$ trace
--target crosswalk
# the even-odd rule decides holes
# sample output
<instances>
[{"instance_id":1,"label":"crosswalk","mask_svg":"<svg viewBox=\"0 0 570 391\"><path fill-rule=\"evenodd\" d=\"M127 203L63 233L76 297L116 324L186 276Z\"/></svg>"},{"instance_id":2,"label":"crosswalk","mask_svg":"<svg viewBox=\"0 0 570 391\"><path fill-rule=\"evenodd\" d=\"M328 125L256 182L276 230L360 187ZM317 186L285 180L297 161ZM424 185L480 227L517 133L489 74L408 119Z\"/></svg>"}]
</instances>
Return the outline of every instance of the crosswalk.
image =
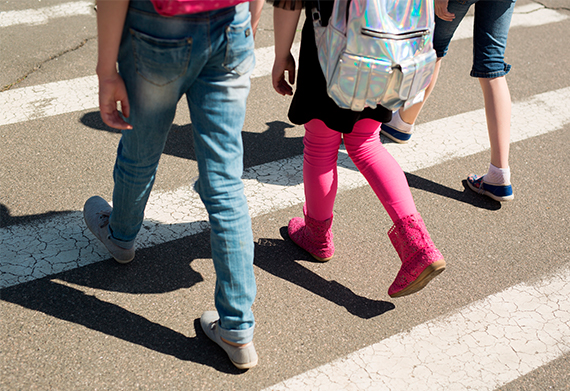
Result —
<instances>
[{"instance_id":1,"label":"crosswalk","mask_svg":"<svg viewBox=\"0 0 570 391\"><path fill-rule=\"evenodd\" d=\"M346 390L463 389L492 390L570 352L570 270L567 266L533 284L519 284L452 313L391 337L335 361L274 385L266 390ZM108 253L84 226L81 211L73 211L36 222L0 228L0 290L108 259ZM476 110L418 125L410 143L406 147L386 142L386 147L406 172L413 172L489 149L483 110ZM15 87L0 93L0 128L29 121L97 108L97 78L93 75L20 88ZM168 191L153 191L147 207L143 227L137 241L137 249L143 249L198 234L208 229L207 214L191 185ZM302 156L294 156L248 168L243 176L251 217L260 217L303 202ZM563 87L513 102L512 143L556 131L570 124L570 87ZM61 18L93 14L93 1L76 1L34 9L0 12L0 29L13 26L46 24ZM566 20L568 15L532 2L515 8L512 28L546 25ZM367 186L366 182L342 149L339 155L339 193ZM256 48L257 63L252 78L266 77L270 74L274 47ZM456 40L471 38L473 19L468 17L455 35ZM547 118L539 128L530 126L537 118ZM298 54L299 47L297 43L293 49ZM435 372L434 367L448 369Z\"/></svg>"},{"instance_id":2,"label":"crosswalk","mask_svg":"<svg viewBox=\"0 0 570 391\"><path fill-rule=\"evenodd\" d=\"M445 390L458 389L493 390L532 371L536 368L570 352L570 306L568 302L570 291L570 268L566 268L532 285L521 284L472 304L452 314L417 326L408 332L398 334L336 361L284 381L263 391L339 391L352 389L365 390Z\"/></svg>"},{"instance_id":3,"label":"crosswalk","mask_svg":"<svg viewBox=\"0 0 570 391\"><path fill-rule=\"evenodd\" d=\"M0 287L10 286L107 259L108 254L104 247L89 233L82 220L82 213L80 211L48 219L36 224L10 226L0 229L0 253L2 277ZM386 144L387 148L406 172L412 172L442 163L449 160L481 152L489 148L483 109L417 125L416 133L405 149L395 144ZM208 228L207 215L197 193L189 186L166 192L153 191L147 206L143 228L137 240L137 248L146 248L199 233ZM302 155L248 168L244 174L245 190L252 218L281 209L302 203L304 198L302 182ZM513 104L512 140L515 142L557 130L570 123L570 89L566 88L535 96L523 102ZM339 192L367 185L366 181L356 169L346 154L339 155ZM527 126L537 117L549 117L549 121L538 129ZM449 135L448 129L454 129L453 135ZM448 139L442 146L441 139Z\"/></svg>"}]
</instances>

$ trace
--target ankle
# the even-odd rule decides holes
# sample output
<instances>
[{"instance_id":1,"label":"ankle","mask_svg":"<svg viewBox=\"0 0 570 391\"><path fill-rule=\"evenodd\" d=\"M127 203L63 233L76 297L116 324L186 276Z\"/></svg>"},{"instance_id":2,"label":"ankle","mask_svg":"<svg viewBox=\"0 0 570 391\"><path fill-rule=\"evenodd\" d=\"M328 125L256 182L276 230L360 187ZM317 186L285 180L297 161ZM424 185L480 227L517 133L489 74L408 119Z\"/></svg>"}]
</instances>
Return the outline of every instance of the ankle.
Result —
<instances>
[{"instance_id":1,"label":"ankle","mask_svg":"<svg viewBox=\"0 0 570 391\"><path fill-rule=\"evenodd\" d=\"M497 167L491 163L488 172L485 176L485 182L493 184L510 184L511 175L509 167L505 168L501 168Z\"/></svg>"},{"instance_id":2,"label":"ankle","mask_svg":"<svg viewBox=\"0 0 570 391\"><path fill-rule=\"evenodd\" d=\"M395 127L397 129L402 130L407 132L411 132L413 127L413 123L409 123L403 120L402 116L401 118L400 110L397 111L392 114L392 119L389 123L390 125Z\"/></svg>"}]
</instances>

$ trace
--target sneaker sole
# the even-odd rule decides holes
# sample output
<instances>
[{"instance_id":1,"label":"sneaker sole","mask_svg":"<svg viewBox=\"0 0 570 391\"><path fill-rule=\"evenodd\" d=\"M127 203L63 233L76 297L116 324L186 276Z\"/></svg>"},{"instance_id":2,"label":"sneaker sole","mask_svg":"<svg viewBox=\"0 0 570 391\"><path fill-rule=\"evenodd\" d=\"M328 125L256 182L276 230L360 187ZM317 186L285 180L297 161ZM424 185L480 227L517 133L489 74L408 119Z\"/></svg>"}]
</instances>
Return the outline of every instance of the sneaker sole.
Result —
<instances>
[{"instance_id":1,"label":"sneaker sole","mask_svg":"<svg viewBox=\"0 0 570 391\"><path fill-rule=\"evenodd\" d=\"M470 189L479 194L481 194L489 197L496 201L501 202L510 201L514 199L514 195L504 196L497 196L492 193L485 190L482 190L476 187L468 180L467 179L467 183L470 188Z\"/></svg>"},{"instance_id":2,"label":"sneaker sole","mask_svg":"<svg viewBox=\"0 0 570 391\"><path fill-rule=\"evenodd\" d=\"M381 131L381 134L385 136L391 140L399 144L407 144L409 140L402 140L395 137L384 131Z\"/></svg>"},{"instance_id":3,"label":"sneaker sole","mask_svg":"<svg viewBox=\"0 0 570 391\"><path fill-rule=\"evenodd\" d=\"M409 140L410 140L412 136L412 132L403 132L384 124L382 124L380 129L380 133L387 137L391 140L397 143L402 144L407 144ZM402 138L399 138L395 135L402 135ZM394 134L390 133L393 132Z\"/></svg>"},{"instance_id":4,"label":"sneaker sole","mask_svg":"<svg viewBox=\"0 0 570 391\"><path fill-rule=\"evenodd\" d=\"M133 261L134 260L134 256L131 258L127 260L125 260L117 259L117 258L113 256L113 257L117 263L122 264L127 264Z\"/></svg>"},{"instance_id":5,"label":"sneaker sole","mask_svg":"<svg viewBox=\"0 0 570 391\"><path fill-rule=\"evenodd\" d=\"M245 370L250 369L258 365L258 359L252 362L244 364L237 363L232 360L231 361L231 357L230 360L234 366L235 366L239 369L241 369Z\"/></svg>"},{"instance_id":6,"label":"sneaker sole","mask_svg":"<svg viewBox=\"0 0 570 391\"><path fill-rule=\"evenodd\" d=\"M443 272L446 268L446 262L442 259L431 264L419 275L417 279L408 286L400 291L390 295L390 297L394 298L406 296L417 292L424 288L432 279L436 277Z\"/></svg>"}]
</instances>

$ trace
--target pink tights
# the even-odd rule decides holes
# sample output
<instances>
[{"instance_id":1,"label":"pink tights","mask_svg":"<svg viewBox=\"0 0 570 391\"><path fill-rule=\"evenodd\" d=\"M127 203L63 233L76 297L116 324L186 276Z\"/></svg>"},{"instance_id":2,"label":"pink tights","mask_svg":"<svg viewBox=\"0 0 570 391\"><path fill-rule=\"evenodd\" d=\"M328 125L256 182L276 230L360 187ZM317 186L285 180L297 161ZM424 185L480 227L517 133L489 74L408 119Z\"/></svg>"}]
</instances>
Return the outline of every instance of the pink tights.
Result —
<instances>
[{"instance_id":1,"label":"pink tights","mask_svg":"<svg viewBox=\"0 0 570 391\"><path fill-rule=\"evenodd\" d=\"M316 220L326 220L331 217L338 186L337 163L338 152L342 136L347 151L350 157L359 170L364 176L383 205L393 222L417 212L409 187L407 180L400 166L383 146L380 141L379 134L380 124L374 120L368 119L361 120L356 123L351 133L344 135L328 128L322 121L315 119L305 124L303 177L307 210L307 215Z\"/></svg>"}]
</instances>

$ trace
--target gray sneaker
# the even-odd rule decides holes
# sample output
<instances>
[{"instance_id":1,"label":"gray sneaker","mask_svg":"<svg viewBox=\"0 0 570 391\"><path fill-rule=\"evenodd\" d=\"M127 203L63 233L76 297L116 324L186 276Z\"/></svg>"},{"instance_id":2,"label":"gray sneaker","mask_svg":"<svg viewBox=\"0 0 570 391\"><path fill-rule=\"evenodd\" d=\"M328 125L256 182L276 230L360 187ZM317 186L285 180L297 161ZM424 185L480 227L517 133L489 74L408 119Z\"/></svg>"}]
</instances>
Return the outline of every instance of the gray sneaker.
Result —
<instances>
[{"instance_id":1,"label":"gray sneaker","mask_svg":"<svg viewBox=\"0 0 570 391\"><path fill-rule=\"evenodd\" d=\"M128 263L133 260L135 255L134 246L129 249L122 248L111 241L108 227L110 215L112 211L112 207L102 198L98 196L93 196L85 202L83 213L86 224L95 237L101 241L117 262L124 264Z\"/></svg>"},{"instance_id":2,"label":"gray sneaker","mask_svg":"<svg viewBox=\"0 0 570 391\"><path fill-rule=\"evenodd\" d=\"M220 336L218 324L219 316L217 311L205 311L201 317L200 322L203 330L209 338L221 347L227 354L233 364L240 369L249 369L257 365L258 361L258 357L252 341L243 346L237 347L231 345L223 341Z\"/></svg>"}]
</instances>

